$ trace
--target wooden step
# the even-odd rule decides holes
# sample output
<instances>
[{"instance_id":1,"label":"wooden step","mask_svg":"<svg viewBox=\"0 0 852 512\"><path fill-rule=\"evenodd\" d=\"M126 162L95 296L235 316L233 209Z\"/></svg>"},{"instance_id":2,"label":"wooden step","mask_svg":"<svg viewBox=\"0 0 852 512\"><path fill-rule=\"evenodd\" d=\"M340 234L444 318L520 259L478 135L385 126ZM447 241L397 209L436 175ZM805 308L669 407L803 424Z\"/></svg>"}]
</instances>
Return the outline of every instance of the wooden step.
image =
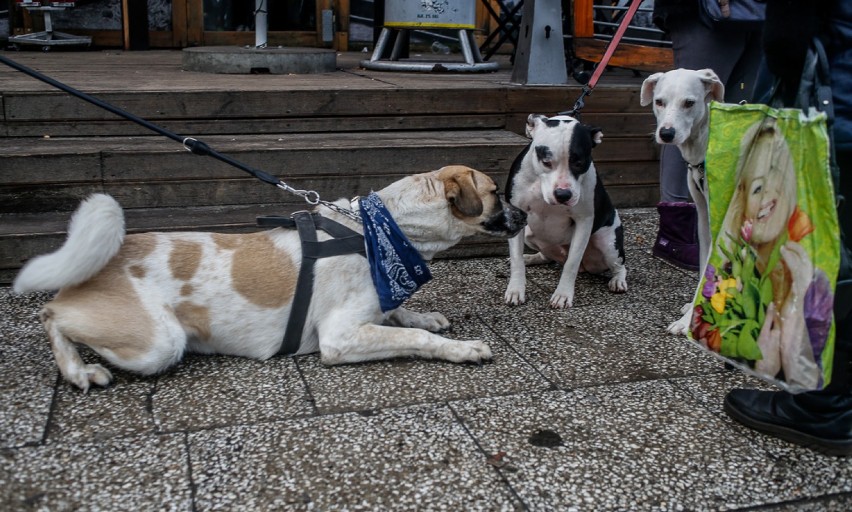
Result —
<instances>
[{"instance_id":1,"label":"wooden step","mask_svg":"<svg viewBox=\"0 0 852 512\"><path fill-rule=\"evenodd\" d=\"M188 206L208 206L295 201L282 195L278 189L261 183L243 171L211 158L191 154L180 144L160 136L142 137L52 138L9 138L0 150L0 211L21 213L73 209L81 198L94 191L112 193L126 208ZM503 129L441 132L363 132L323 134L276 134L206 137L204 141L222 154L279 177L295 188L316 190L333 199L380 188L405 175L432 170L448 164L464 164L491 173L505 172L527 140Z\"/></svg>"},{"instance_id":2,"label":"wooden step","mask_svg":"<svg viewBox=\"0 0 852 512\"><path fill-rule=\"evenodd\" d=\"M144 137L50 138L9 138L0 150L0 213L15 213L73 210L81 199L93 191L113 194L127 208L156 208L186 206L213 206L279 202L292 203L295 199L283 197L278 189L261 183L242 171L212 158L193 155L176 142L159 136ZM455 130L438 132L355 132L324 134L273 134L205 137L204 141L222 154L279 177L294 188L316 190L326 197L334 198L359 194L380 188L405 175L432 170L448 164L464 164L491 174L502 184L514 158L529 141L525 138L505 130ZM595 155L597 166L605 182L625 189L624 195L613 190L614 199L623 206L646 206L656 189L656 148L651 140L613 137Z\"/></svg>"}]
</instances>

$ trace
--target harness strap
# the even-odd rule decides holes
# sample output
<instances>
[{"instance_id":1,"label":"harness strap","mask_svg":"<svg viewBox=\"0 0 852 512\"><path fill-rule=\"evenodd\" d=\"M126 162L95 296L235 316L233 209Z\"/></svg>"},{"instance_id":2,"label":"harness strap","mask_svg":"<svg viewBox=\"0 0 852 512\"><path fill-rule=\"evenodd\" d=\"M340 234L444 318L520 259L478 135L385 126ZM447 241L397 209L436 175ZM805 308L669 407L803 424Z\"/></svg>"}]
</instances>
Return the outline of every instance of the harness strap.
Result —
<instances>
[{"instance_id":1,"label":"harness strap","mask_svg":"<svg viewBox=\"0 0 852 512\"><path fill-rule=\"evenodd\" d=\"M256 222L261 226L278 226L298 230L301 242L302 258L296 289L281 348L278 354L291 355L297 353L300 347L305 323L313 292L314 268L316 261L321 258L352 254L367 255L363 236L343 225L315 213L303 211L294 213L291 218L278 216L259 217ZM335 238L323 241L318 241L316 233L318 227Z\"/></svg>"}]
</instances>

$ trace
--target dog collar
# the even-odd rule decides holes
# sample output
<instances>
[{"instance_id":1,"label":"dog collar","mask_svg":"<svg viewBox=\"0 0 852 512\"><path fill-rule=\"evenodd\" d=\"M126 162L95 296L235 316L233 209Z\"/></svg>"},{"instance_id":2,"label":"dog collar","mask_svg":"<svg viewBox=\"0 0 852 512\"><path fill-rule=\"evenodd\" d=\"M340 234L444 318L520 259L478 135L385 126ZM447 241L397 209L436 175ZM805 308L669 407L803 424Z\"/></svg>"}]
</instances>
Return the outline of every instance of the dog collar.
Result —
<instances>
[{"instance_id":1,"label":"dog collar","mask_svg":"<svg viewBox=\"0 0 852 512\"><path fill-rule=\"evenodd\" d=\"M694 164L688 163L688 168L691 170L697 170L703 174L704 174L705 168L705 163L703 160L702 162L698 164Z\"/></svg>"},{"instance_id":2,"label":"dog collar","mask_svg":"<svg viewBox=\"0 0 852 512\"><path fill-rule=\"evenodd\" d=\"M372 280L379 298L380 305L383 312L397 308L421 286L431 279L431 273L425 261L400 229L377 194L372 193L359 200L365 242Z\"/></svg>"}]
</instances>

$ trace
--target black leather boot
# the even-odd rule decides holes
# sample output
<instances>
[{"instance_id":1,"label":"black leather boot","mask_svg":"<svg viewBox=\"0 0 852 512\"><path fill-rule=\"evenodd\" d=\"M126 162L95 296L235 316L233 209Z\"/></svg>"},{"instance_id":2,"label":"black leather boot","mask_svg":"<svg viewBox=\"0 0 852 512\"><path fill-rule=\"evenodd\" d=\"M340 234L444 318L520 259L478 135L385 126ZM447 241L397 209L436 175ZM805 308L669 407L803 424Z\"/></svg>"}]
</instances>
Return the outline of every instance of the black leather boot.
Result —
<instances>
[{"instance_id":1,"label":"black leather boot","mask_svg":"<svg viewBox=\"0 0 852 512\"><path fill-rule=\"evenodd\" d=\"M808 447L830 455L845 456L852 456L852 396L848 394L833 394L827 391L808 392L794 395L784 391L766 391L742 389L734 389L725 397L724 410L729 416L746 426L793 443Z\"/></svg>"},{"instance_id":2,"label":"black leather boot","mask_svg":"<svg viewBox=\"0 0 852 512\"><path fill-rule=\"evenodd\" d=\"M751 428L800 445L806 446L830 455L852 456L852 381L852 356L852 317L849 313L849 303L838 298L849 293L852 281L846 280L838 283L835 305L835 317L844 319L837 323L832 382L824 390L794 394L783 391L764 391L744 389L733 389L727 395L724 402L724 410L733 419Z\"/></svg>"}]
</instances>

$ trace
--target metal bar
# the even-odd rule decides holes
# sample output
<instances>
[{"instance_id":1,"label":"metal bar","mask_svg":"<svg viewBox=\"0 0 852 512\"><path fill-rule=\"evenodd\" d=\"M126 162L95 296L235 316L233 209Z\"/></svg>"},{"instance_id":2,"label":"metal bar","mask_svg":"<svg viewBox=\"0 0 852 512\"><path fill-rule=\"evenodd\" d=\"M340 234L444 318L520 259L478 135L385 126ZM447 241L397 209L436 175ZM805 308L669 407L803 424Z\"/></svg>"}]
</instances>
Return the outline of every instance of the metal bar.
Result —
<instances>
[{"instance_id":1,"label":"metal bar","mask_svg":"<svg viewBox=\"0 0 852 512\"><path fill-rule=\"evenodd\" d=\"M462 52L465 62L471 65L475 64L475 61L473 55L469 38L465 29L460 29L458 32L458 37Z\"/></svg>"},{"instance_id":2,"label":"metal bar","mask_svg":"<svg viewBox=\"0 0 852 512\"><path fill-rule=\"evenodd\" d=\"M656 45L666 47L671 47L672 44L671 41L666 40L662 40L642 38L629 37L625 37L621 39L624 42L636 43L641 44ZM608 41L612 39L612 36L600 34L596 34L594 39Z\"/></svg>"}]
</instances>

